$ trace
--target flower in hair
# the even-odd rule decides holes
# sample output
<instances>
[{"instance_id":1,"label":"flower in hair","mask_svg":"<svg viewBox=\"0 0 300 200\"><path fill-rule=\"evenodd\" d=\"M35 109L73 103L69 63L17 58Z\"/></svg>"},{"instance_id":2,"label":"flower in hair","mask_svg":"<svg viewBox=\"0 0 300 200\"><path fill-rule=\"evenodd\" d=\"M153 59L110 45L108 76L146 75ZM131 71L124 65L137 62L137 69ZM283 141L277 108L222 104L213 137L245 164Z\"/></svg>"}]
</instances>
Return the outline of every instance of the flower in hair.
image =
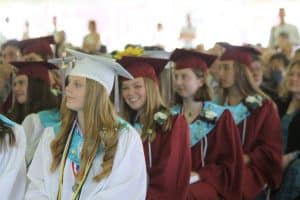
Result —
<instances>
[{"instance_id":1,"label":"flower in hair","mask_svg":"<svg viewBox=\"0 0 300 200\"><path fill-rule=\"evenodd\" d=\"M127 47L124 51L117 51L115 55L113 57L118 60L122 60L120 59L124 56L140 56L144 54L144 49L140 47L135 47L129 46L131 47Z\"/></svg>"}]
</instances>

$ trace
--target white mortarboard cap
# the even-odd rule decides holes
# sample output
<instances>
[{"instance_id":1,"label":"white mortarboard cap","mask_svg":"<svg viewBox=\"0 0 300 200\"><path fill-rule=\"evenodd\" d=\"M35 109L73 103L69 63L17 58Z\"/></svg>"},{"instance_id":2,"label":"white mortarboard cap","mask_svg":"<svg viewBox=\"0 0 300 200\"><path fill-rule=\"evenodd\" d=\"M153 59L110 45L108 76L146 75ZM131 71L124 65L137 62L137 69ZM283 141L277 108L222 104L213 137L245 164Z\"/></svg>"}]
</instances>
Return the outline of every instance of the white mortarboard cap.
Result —
<instances>
[{"instance_id":1,"label":"white mortarboard cap","mask_svg":"<svg viewBox=\"0 0 300 200\"><path fill-rule=\"evenodd\" d=\"M80 76L88 78L96 81L104 86L107 90L109 94L110 94L114 84L114 80L116 75L119 75L125 77L129 79L133 79L133 78L129 72L125 70L122 66L113 59L99 56L86 54L84 53L69 49L66 50L74 56L75 56L77 60L75 63L74 67L71 72L70 75L76 76Z\"/></svg>"}]
</instances>

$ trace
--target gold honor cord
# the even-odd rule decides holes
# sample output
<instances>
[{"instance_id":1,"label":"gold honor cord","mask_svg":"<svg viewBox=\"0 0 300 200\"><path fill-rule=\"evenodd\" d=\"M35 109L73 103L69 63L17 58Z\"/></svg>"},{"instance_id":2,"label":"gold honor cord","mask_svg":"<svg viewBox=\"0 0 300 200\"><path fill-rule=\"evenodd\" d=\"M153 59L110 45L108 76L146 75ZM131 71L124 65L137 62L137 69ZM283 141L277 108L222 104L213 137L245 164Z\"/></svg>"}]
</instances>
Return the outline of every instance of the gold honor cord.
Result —
<instances>
[{"instance_id":1,"label":"gold honor cord","mask_svg":"<svg viewBox=\"0 0 300 200\"><path fill-rule=\"evenodd\" d=\"M60 170L59 184L59 188L57 196L57 200L61 200L63 183L64 170L66 161L66 159L70 144L73 133L73 126L71 133L72 134L69 134L66 146L64 150L62 159L63 163ZM83 177L79 183L75 183L72 188L73 191L72 200L76 200L85 181L87 177L88 173L90 169L96 154L94 151L93 154L92 158L88 160L87 166L85 170L84 175Z\"/></svg>"}]
</instances>

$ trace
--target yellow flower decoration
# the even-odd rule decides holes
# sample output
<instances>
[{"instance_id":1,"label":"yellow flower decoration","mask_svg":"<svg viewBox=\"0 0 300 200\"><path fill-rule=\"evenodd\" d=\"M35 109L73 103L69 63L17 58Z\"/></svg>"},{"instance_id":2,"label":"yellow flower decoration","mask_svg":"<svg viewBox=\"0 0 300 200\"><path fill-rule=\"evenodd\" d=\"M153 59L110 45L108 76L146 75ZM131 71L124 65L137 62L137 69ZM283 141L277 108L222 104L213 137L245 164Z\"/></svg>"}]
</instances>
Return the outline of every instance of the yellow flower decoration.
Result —
<instances>
[{"instance_id":1,"label":"yellow flower decoration","mask_svg":"<svg viewBox=\"0 0 300 200\"><path fill-rule=\"evenodd\" d=\"M119 60L124 56L140 56L144 54L144 49L139 47L129 47L127 48L123 51L118 51L114 56L115 59Z\"/></svg>"}]
</instances>

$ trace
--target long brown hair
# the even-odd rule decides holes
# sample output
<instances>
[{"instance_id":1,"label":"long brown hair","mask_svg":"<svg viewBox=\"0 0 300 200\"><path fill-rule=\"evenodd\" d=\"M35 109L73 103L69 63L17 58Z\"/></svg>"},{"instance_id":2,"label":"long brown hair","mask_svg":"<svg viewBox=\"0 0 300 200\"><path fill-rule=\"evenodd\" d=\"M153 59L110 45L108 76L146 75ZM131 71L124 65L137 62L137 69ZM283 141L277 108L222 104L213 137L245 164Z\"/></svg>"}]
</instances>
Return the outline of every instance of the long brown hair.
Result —
<instances>
[{"instance_id":1,"label":"long brown hair","mask_svg":"<svg viewBox=\"0 0 300 200\"><path fill-rule=\"evenodd\" d=\"M194 96L194 100L199 101L209 101L213 99L213 97L211 89L208 85L208 82L207 77L208 73L203 71L199 69L192 69L192 70L198 79L203 78L203 83L202 87L199 87ZM179 96L176 92L175 97L175 104L182 104L183 102L183 100L181 96Z\"/></svg>"},{"instance_id":2,"label":"long brown hair","mask_svg":"<svg viewBox=\"0 0 300 200\"><path fill-rule=\"evenodd\" d=\"M156 136L156 132L157 124L154 120L154 114L157 112L162 110L170 115L169 111L166 107L161 97L158 85L152 80L148 78L143 77L145 87L147 96L146 98L146 102L143 108L143 114L142 112L139 118L139 121L143 126L141 137L144 142L147 139L150 134L151 138L151 142L152 141L154 140ZM134 117L135 111L130 108L124 101L122 98L121 105L121 109L122 115L127 121L131 121L133 117ZM170 130L172 125L171 122L171 117L169 117L167 121L163 124L162 129L164 132Z\"/></svg>"},{"instance_id":3,"label":"long brown hair","mask_svg":"<svg viewBox=\"0 0 300 200\"><path fill-rule=\"evenodd\" d=\"M13 120L18 123L21 123L28 114L35 113L44 110L55 108L59 108L60 100L60 96L55 96L51 91L49 86L43 81L37 78L29 77L28 78L27 99L27 101L23 104L21 104L16 101L13 106L13 110L12 112L13 116Z\"/></svg>"},{"instance_id":4,"label":"long brown hair","mask_svg":"<svg viewBox=\"0 0 300 200\"><path fill-rule=\"evenodd\" d=\"M109 175L112 169L114 157L117 149L118 139L118 133L120 126L117 120L117 116L113 106L109 99L109 96L104 86L93 80L86 78L86 93L83 111L84 113L84 142L81 154L81 163L79 171L75 178L79 181L83 178L84 173L87 166L88 160L94 157L101 143L104 145L105 151L102 164L102 172L95 176L94 180L98 182ZM51 167L51 171L54 172L62 161L62 156L71 127L76 116L76 112L66 108L65 101L64 99L61 110L63 111L61 129L58 136L51 142L51 149L53 160Z\"/></svg>"},{"instance_id":5,"label":"long brown hair","mask_svg":"<svg viewBox=\"0 0 300 200\"><path fill-rule=\"evenodd\" d=\"M244 97L248 97L246 96L258 94L265 98L269 99L269 97L258 87L256 85L252 75L249 69L246 65L236 61L234 61L233 64L234 69L235 73L235 80L234 85L239 91L242 95ZM229 89L227 88L219 88L218 97L219 103L220 105L224 105L229 93Z\"/></svg>"},{"instance_id":6,"label":"long brown hair","mask_svg":"<svg viewBox=\"0 0 300 200\"><path fill-rule=\"evenodd\" d=\"M6 147L10 146L14 146L16 142L15 136L12 129L9 127L7 127L0 119L0 152L4 151L6 148ZM8 142L6 138L8 137Z\"/></svg>"}]
</instances>

